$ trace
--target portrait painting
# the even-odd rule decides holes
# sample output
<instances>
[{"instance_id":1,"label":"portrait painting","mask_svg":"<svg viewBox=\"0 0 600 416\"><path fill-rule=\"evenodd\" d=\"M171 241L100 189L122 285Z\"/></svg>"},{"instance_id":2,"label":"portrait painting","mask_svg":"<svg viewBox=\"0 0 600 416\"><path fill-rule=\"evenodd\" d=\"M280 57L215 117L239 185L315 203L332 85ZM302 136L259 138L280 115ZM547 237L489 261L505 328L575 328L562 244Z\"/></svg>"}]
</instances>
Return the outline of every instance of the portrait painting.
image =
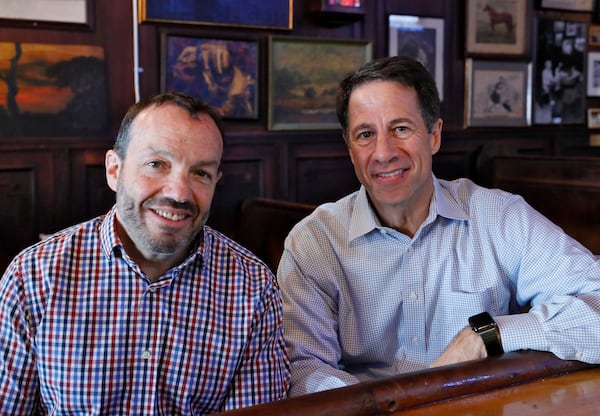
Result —
<instances>
[{"instance_id":1,"label":"portrait painting","mask_svg":"<svg viewBox=\"0 0 600 416\"><path fill-rule=\"evenodd\" d=\"M214 108L223 118L254 119L258 117L257 88L257 73L258 45L256 41L243 41L173 35L163 32L162 49L161 87L163 91L175 90L184 92L201 100Z\"/></svg>"},{"instance_id":2,"label":"portrait painting","mask_svg":"<svg viewBox=\"0 0 600 416\"><path fill-rule=\"evenodd\" d=\"M444 55L444 19L424 18L416 16L402 15L389 15L388 19L389 29L389 56L406 56L418 60L435 78L440 97L443 101L444 83L443 57Z\"/></svg>"},{"instance_id":3,"label":"portrait painting","mask_svg":"<svg viewBox=\"0 0 600 416\"><path fill-rule=\"evenodd\" d=\"M96 135L106 131L108 110L104 54L103 48L89 45L51 44L11 42L0 42L0 136L69 136Z\"/></svg>"}]
</instances>

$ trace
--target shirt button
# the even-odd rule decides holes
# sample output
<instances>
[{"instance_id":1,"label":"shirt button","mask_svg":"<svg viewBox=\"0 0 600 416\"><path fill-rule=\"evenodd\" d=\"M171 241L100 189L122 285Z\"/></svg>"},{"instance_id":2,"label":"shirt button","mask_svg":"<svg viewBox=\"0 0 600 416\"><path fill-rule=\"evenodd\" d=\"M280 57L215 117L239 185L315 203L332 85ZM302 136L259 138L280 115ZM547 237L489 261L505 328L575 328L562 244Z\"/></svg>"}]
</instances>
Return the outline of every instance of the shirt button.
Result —
<instances>
[{"instance_id":1,"label":"shirt button","mask_svg":"<svg viewBox=\"0 0 600 416\"><path fill-rule=\"evenodd\" d=\"M419 344L419 340L416 336L414 337L413 337L412 341L413 345L417 345Z\"/></svg>"},{"instance_id":2,"label":"shirt button","mask_svg":"<svg viewBox=\"0 0 600 416\"><path fill-rule=\"evenodd\" d=\"M145 360L147 360L151 358L151 352L148 350L144 350L142 354L142 358Z\"/></svg>"},{"instance_id":3,"label":"shirt button","mask_svg":"<svg viewBox=\"0 0 600 416\"><path fill-rule=\"evenodd\" d=\"M413 291L410 295L410 299L413 301L416 301L418 299L418 295L414 292Z\"/></svg>"},{"instance_id":4,"label":"shirt button","mask_svg":"<svg viewBox=\"0 0 600 416\"><path fill-rule=\"evenodd\" d=\"M578 361L579 360L581 359L583 355L582 353L578 351L579 352L576 352L575 357Z\"/></svg>"}]
</instances>

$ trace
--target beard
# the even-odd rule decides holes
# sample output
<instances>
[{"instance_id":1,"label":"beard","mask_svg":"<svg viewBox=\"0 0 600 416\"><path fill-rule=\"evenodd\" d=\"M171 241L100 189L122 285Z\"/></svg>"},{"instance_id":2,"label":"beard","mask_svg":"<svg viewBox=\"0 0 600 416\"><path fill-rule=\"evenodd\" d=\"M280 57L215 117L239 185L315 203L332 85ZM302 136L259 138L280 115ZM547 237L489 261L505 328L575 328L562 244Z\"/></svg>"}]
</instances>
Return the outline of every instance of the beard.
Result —
<instances>
[{"instance_id":1,"label":"beard","mask_svg":"<svg viewBox=\"0 0 600 416\"><path fill-rule=\"evenodd\" d=\"M144 201L140 209L136 209L136 203L130 196L123 192L117 193L117 211L119 215L119 219L129 238L141 253L152 253L156 255L175 255L190 247L204 226L208 218L209 212L208 210L203 214L199 222L186 232L179 229L165 227L152 229L148 225L143 219L142 214L142 210L150 206L170 206L180 208L185 208L197 215L198 211L197 207L193 206L189 203L181 203L168 199L151 199Z\"/></svg>"}]
</instances>

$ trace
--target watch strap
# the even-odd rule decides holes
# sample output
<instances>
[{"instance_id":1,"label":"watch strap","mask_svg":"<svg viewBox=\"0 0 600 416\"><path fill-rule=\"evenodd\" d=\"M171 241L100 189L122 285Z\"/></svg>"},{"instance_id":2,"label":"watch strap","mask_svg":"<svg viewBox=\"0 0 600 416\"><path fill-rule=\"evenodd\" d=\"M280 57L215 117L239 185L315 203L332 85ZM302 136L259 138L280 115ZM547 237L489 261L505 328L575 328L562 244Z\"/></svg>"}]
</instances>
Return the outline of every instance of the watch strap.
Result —
<instances>
[{"instance_id":1,"label":"watch strap","mask_svg":"<svg viewBox=\"0 0 600 416\"><path fill-rule=\"evenodd\" d=\"M480 335L485 346L488 356L496 356L505 353L501 344L499 332L496 323L488 312L483 312L469 318L469 323L474 331L479 335Z\"/></svg>"}]
</instances>

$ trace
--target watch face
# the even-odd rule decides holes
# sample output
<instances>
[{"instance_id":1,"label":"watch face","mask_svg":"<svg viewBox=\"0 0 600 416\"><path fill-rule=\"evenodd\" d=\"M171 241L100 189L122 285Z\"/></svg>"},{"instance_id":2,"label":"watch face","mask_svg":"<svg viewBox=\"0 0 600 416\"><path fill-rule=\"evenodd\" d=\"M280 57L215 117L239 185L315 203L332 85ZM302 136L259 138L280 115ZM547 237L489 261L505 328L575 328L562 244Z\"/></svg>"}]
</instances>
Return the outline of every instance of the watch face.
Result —
<instances>
[{"instance_id":1,"label":"watch face","mask_svg":"<svg viewBox=\"0 0 600 416\"><path fill-rule=\"evenodd\" d=\"M487 311L473 316L468 319L470 324L476 332L480 332L490 328L491 327L495 327L495 323Z\"/></svg>"}]
</instances>

